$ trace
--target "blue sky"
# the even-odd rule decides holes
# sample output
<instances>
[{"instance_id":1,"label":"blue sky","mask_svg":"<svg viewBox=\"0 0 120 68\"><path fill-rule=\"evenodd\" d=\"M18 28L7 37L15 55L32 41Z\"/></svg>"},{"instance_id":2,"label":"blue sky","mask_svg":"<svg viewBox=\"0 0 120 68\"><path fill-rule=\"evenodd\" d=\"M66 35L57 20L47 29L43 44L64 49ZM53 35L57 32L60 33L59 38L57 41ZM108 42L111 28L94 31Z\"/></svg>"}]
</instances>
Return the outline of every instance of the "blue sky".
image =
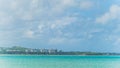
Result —
<instances>
[{"instance_id":1,"label":"blue sky","mask_svg":"<svg viewBox=\"0 0 120 68\"><path fill-rule=\"evenodd\" d=\"M33 48L54 48L61 49L65 51L88 51L109 52L120 52L120 4L120 0L0 0L0 47L21 46Z\"/></svg>"}]
</instances>

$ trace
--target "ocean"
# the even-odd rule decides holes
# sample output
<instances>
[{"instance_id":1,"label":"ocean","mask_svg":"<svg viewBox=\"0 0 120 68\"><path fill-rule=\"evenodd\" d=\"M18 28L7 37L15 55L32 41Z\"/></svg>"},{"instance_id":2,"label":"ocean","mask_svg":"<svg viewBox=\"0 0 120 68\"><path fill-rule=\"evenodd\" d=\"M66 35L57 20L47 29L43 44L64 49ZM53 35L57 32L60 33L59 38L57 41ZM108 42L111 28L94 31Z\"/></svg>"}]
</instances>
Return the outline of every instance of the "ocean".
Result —
<instances>
[{"instance_id":1,"label":"ocean","mask_svg":"<svg viewBox=\"0 0 120 68\"><path fill-rule=\"evenodd\" d=\"M3 55L1 56L0 57L0 68L120 68L120 56L36 56L38 55L30 56L31 55L26 56L22 55L23 56L17 55Z\"/></svg>"}]
</instances>

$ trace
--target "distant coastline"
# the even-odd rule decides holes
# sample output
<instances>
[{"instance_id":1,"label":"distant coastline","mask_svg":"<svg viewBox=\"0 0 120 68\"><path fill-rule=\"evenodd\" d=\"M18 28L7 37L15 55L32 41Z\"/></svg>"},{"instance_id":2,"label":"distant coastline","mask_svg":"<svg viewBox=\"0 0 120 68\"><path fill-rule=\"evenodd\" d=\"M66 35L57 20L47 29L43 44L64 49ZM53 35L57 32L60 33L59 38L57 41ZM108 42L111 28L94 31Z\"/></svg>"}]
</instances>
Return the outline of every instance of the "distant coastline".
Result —
<instances>
[{"instance_id":1,"label":"distant coastline","mask_svg":"<svg viewBox=\"0 0 120 68\"><path fill-rule=\"evenodd\" d=\"M99 55L97 56L102 55L107 55L105 56L114 55L120 55L120 53L108 53L94 52L86 52L74 51L66 52L61 50L55 49L38 49L40 48L36 49L28 48L18 46L15 46L11 47L0 47L0 56L3 55L74 55L85 56L89 56L93 55L91 56L95 55Z\"/></svg>"}]
</instances>

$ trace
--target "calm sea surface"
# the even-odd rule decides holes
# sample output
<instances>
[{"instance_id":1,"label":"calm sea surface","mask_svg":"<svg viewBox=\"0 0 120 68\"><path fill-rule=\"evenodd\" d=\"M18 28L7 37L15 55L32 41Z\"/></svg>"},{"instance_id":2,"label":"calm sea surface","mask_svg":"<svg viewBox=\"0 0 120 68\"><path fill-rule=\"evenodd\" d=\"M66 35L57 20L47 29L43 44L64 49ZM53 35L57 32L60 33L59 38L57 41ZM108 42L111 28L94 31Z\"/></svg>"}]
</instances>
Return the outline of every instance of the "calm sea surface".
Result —
<instances>
[{"instance_id":1,"label":"calm sea surface","mask_svg":"<svg viewBox=\"0 0 120 68\"><path fill-rule=\"evenodd\" d=\"M120 68L120 56L19 56L15 55L17 56L13 55L15 56L0 56L0 68Z\"/></svg>"}]
</instances>

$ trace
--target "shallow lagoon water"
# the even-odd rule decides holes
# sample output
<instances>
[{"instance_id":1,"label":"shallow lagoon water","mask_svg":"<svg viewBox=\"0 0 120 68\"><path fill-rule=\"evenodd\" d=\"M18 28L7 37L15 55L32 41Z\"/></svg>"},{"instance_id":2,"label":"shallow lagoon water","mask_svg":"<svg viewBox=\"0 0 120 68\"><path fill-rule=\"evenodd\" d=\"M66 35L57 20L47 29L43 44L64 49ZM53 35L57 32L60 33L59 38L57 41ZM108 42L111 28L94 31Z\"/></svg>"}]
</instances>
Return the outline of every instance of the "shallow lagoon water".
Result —
<instances>
[{"instance_id":1,"label":"shallow lagoon water","mask_svg":"<svg viewBox=\"0 0 120 68\"><path fill-rule=\"evenodd\" d=\"M6 56L2 55L4 56L0 56L0 68L120 68L120 56L36 56L38 55L31 56L30 55L28 56L21 55L23 56L17 55L4 55Z\"/></svg>"}]
</instances>

